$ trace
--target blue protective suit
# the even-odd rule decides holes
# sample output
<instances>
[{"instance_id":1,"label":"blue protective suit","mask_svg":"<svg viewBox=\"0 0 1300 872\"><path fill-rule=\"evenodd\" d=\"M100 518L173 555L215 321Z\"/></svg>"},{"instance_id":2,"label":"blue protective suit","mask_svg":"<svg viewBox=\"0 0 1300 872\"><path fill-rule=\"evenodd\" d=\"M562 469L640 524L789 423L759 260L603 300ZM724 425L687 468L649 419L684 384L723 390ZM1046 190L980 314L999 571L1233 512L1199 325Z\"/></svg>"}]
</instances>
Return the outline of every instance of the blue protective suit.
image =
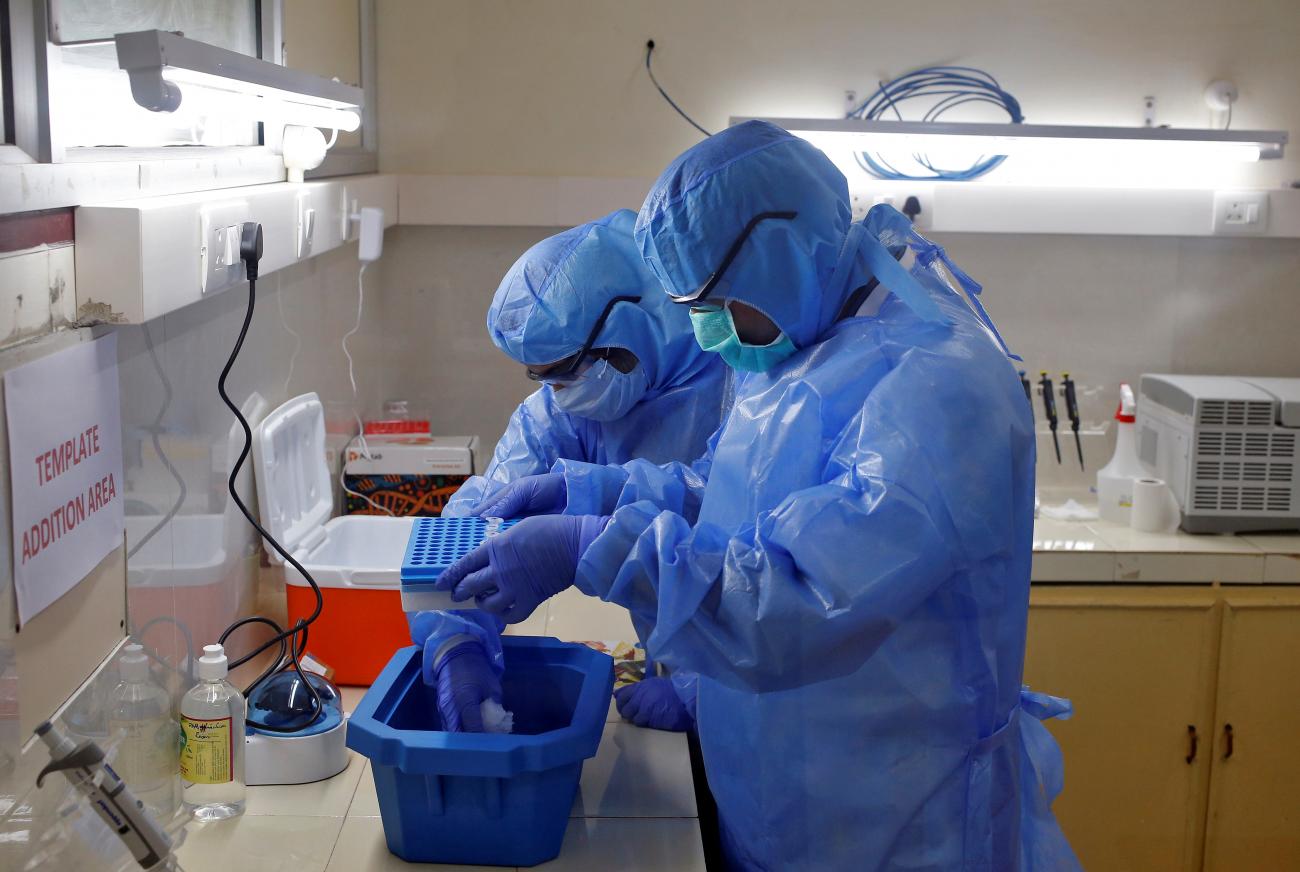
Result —
<instances>
[{"instance_id":1,"label":"blue protective suit","mask_svg":"<svg viewBox=\"0 0 1300 872\"><path fill-rule=\"evenodd\" d=\"M563 461L570 512L614 515L581 560L575 584L585 592L622 605L651 628L649 654L670 666L699 673L697 723L708 779L717 801L725 853L732 868L774 870L1071 870L1079 867L1049 808L1062 783L1060 753L1039 718L1068 715L1068 703L1021 690L1030 573L1035 458L1032 420L1015 370L973 296L964 300L945 280L943 251L915 234L901 214L882 206L852 230L845 179L818 150L771 125L753 122L726 130L686 152L659 178L639 216L636 234L643 254L670 292L686 293L701 285L751 215L768 210L798 210L796 220L764 222L751 237L714 296L742 301L767 313L800 349L772 370L738 377L733 406L705 456L693 464L600 466ZM839 317L846 300L874 274L881 279L859 316ZM890 258L908 247L916 258L909 273Z\"/></svg>"},{"instance_id":2,"label":"blue protective suit","mask_svg":"<svg viewBox=\"0 0 1300 872\"><path fill-rule=\"evenodd\" d=\"M487 327L494 343L515 361L538 366L558 361L580 350L608 301L616 296L641 296L640 304L620 303L610 313L594 347L621 347L635 354L646 375L648 388L638 404L619 420L599 422L571 415L556 407L550 386L540 387L516 409L484 475L470 478L449 501L444 516L464 516L511 481L524 476L548 471L556 461L567 459L617 465L639 457L654 463L691 460L703 453L709 436L719 426L729 374L725 364L696 345L686 310L670 303L656 277L643 263L632 235L636 213L622 209L603 218L571 229L536 244L517 260L501 282L487 314ZM499 671L501 664L498 622L483 612L469 610L412 616L413 637L419 643L430 637L443 642L460 633L482 640Z\"/></svg>"},{"instance_id":3,"label":"blue protective suit","mask_svg":"<svg viewBox=\"0 0 1300 872\"><path fill-rule=\"evenodd\" d=\"M715 356L700 350L694 339L687 311L669 301L654 274L642 262L632 235L636 214L622 209L600 220L581 225L536 244L517 261L502 281L488 312L487 327L495 345L522 364L542 365L558 361L580 350L601 311L613 296L640 295L640 304L619 304L611 313L596 343L597 347L621 347L636 355L647 376L648 388L640 403L622 419L603 423L572 416L557 408L549 385L534 392L515 410L484 475L470 478L450 500L443 515L464 516L507 483L520 477L548 471L557 460L571 459L600 464L620 464L638 457L657 463L692 460L704 452L706 441L720 421L728 369Z\"/></svg>"}]
</instances>

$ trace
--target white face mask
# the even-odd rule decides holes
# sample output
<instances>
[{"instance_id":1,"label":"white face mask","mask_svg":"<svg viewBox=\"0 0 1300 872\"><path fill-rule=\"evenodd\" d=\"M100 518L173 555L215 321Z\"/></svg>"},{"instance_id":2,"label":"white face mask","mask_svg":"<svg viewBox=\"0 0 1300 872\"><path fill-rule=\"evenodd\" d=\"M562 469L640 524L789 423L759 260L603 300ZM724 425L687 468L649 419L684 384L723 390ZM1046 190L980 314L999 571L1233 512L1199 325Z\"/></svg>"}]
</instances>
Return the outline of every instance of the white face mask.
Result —
<instances>
[{"instance_id":1,"label":"white face mask","mask_svg":"<svg viewBox=\"0 0 1300 872\"><path fill-rule=\"evenodd\" d=\"M558 390L552 388L554 404L567 414L601 422L618 420L627 414L641 400L648 388L648 379L642 366L639 362L630 373L622 373L605 360L596 360L579 378Z\"/></svg>"}]
</instances>

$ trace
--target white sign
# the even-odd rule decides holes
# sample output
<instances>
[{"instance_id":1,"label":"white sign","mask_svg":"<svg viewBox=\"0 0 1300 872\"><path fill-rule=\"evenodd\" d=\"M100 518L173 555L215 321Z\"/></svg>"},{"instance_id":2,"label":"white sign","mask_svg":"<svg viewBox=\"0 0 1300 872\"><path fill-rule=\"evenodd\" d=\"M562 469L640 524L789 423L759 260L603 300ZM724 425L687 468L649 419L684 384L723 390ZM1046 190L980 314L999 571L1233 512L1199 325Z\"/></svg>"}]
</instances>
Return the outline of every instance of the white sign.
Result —
<instances>
[{"instance_id":1,"label":"white sign","mask_svg":"<svg viewBox=\"0 0 1300 872\"><path fill-rule=\"evenodd\" d=\"M4 378L13 512L13 570L20 623L25 623L80 582L109 552L122 545L124 525L120 413L116 336L112 333L95 341L83 343L6 372Z\"/></svg>"}]
</instances>

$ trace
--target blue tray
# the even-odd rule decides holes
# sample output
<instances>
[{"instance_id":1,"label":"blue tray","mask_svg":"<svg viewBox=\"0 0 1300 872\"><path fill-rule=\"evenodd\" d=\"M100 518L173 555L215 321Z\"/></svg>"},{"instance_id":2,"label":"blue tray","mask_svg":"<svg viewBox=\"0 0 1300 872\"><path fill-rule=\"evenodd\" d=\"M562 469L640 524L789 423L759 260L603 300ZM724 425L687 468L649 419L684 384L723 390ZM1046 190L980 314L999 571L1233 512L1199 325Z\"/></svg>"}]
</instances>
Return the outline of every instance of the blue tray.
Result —
<instances>
[{"instance_id":1,"label":"blue tray","mask_svg":"<svg viewBox=\"0 0 1300 872\"><path fill-rule=\"evenodd\" d=\"M443 571L462 556L475 548L484 540L488 525L483 518L455 518L427 517L414 520L403 561L400 577L404 611L416 611L428 609L459 609L474 608L474 602L452 603L449 593L435 590L434 584ZM514 525L516 520L502 522L499 529L504 530Z\"/></svg>"},{"instance_id":2,"label":"blue tray","mask_svg":"<svg viewBox=\"0 0 1300 872\"><path fill-rule=\"evenodd\" d=\"M425 517L414 520L401 571L401 582L432 583L455 561L478 546L486 536L487 522L480 518L457 518ZM500 529L504 531L518 522L511 520L501 523Z\"/></svg>"},{"instance_id":3,"label":"blue tray","mask_svg":"<svg viewBox=\"0 0 1300 872\"><path fill-rule=\"evenodd\" d=\"M409 862L531 866L557 857L579 782L583 761L596 753L604 727L614 678L612 658L585 646L543 638L506 636L502 639L505 662L502 704L514 714L514 734L449 733L442 731L435 689L422 683L420 647L399 649L362 699L348 721L347 746L370 759L388 850Z\"/></svg>"}]
</instances>

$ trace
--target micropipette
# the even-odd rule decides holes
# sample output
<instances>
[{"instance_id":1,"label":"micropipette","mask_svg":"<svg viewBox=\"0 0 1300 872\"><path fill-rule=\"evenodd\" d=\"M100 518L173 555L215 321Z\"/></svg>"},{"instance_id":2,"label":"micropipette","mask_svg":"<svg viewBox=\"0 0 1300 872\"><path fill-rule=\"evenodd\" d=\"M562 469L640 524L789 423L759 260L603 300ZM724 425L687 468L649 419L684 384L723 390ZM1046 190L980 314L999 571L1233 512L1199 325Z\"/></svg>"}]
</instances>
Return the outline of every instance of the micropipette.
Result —
<instances>
[{"instance_id":1,"label":"micropipette","mask_svg":"<svg viewBox=\"0 0 1300 872\"><path fill-rule=\"evenodd\" d=\"M1040 371L1040 380L1039 384L1046 418L1050 427L1058 465L1061 461L1061 456L1058 435L1058 417L1056 409L1053 384L1046 371Z\"/></svg>"},{"instance_id":2,"label":"micropipette","mask_svg":"<svg viewBox=\"0 0 1300 872\"><path fill-rule=\"evenodd\" d=\"M1081 470L1085 469L1081 444L1080 431L1081 421L1076 393L1075 383L1066 372L1062 374L1062 388L1068 417L1070 421L1075 441Z\"/></svg>"}]
</instances>

